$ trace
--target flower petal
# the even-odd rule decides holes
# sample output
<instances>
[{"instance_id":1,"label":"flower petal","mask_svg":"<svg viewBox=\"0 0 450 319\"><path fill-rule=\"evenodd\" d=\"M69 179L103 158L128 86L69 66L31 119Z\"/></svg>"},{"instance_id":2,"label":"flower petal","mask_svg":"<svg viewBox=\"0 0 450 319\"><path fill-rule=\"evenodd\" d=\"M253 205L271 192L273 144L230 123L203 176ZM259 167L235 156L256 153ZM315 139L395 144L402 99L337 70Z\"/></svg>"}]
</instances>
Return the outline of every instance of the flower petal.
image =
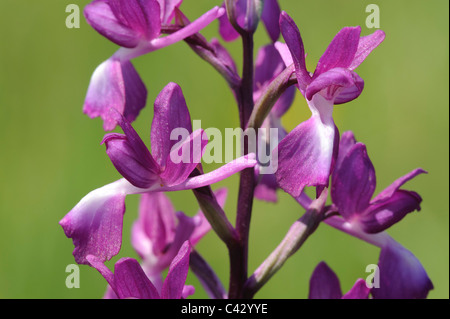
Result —
<instances>
[{"instance_id":1,"label":"flower petal","mask_svg":"<svg viewBox=\"0 0 450 319\"><path fill-rule=\"evenodd\" d=\"M186 139L181 141L174 145L169 155L166 160L165 169L160 175L163 184L167 186L171 186L179 184L185 181L200 162L206 146L208 142L202 129L199 129L194 132Z\"/></svg>"},{"instance_id":2,"label":"flower petal","mask_svg":"<svg viewBox=\"0 0 450 319\"><path fill-rule=\"evenodd\" d=\"M373 199L371 203L376 204L387 200L394 195L395 192L405 183L420 174L427 173L426 171L420 168L418 168L403 176L399 178L386 188Z\"/></svg>"},{"instance_id":3,"label":"flower petal","mask_svg":"<svg viewBox=\"0 0 450 319\"><path fill-rule=\"evenodd\" d=\"M145 299L160 299L159 293L150 281L144 272L138 261L132 258L121 258L115 265L114 280L116 289L116 293L120 299L130 298Z\"/></svg>"},{"instance_id":4,"label":"flower petal","mask_svg":"<svg viewBox=\"0 0 450 319\"><path fill-rule=\"evenodd\" d=\"M352 63L358 48L360 37L361 27L346 27L340 30L331 42L324 53L319 60L312 79L314 79L325 72L334 68L348 68Z\"/></svg>"},{"instance_id":5,"label":"flower petal","mask_svg":"<svg viewBox=\"0 0 450 319\"><path fill-rule=\"evenodd\" d=\"M169 198L162 192L151 192L142 194L139 206L139 217L136 223L136 231L142 230L143 235L142 237L136 234L135 241L132 242L134 248L144 257L150 253L153 255L156 256L163 254L172 242L175 236L176 220L175 211ZM151 249L150 252L146 249L147 247ZM144 239L143 243L138 239ZM148 241L149 245L144 244ZM139 248L144 248L144 250Z\"/></svg>"},{"instance_id":6,"label":"flower petal","mask_svg":"<svg viewBox=\"0 0 450 319\"><path fill-rule=\"evenodd\" d=\"M352 131L347 131L342 134L339 144L339 151L336 163L336 168L334 169L338 169L341 164L343 159L347 156L348 153L356 143L356 140Z\"/></svg>"},{"instance_id":7,"label":"flower petal","mask_svg":"<svg viewBox=\"0 0 450 319\"><path fill-rule=\"evenodd\" d=\"M380 277L379 288L372 288L372 295L374 299L423 299L427 297L429 291L433 289L433 285L425 270L420 262L410 251L406 249L397 242L391 241L389 244L382 248L379 260L379 271Z\"/></svg>"},{"instance_id":8,"label":"flower petal","mask_svg":"<svg viewBox=\"0 0 450 319\"><path fill-rule=\"evenodd\" d=\"M359 41L357 50L354 57L349 69L352 70L356 69L365 59L385 38L385 33L381 30L376 30L375 32L367 36L361 37Z\"/></svg>"},{"instance_id":9,"label":"flower petal","mask_svg":"<svg viewBox=\"0 0 450 319\"><path fill-rule=\"evenodd\" d=\"M191 118L182 91L179 85L175 83L169 83L160 93L156 99L154 106L154 115L151 130L151 145L152 153L155 159L162 168L166 166L166 161L176 141L170 139L172 131L181 128L186 129L188 133L192 133Z\"/></svg>"},{"instance_id":10,"label":"flower petal","mask_svg":"<svg viewBox=\"0 0 450 319\"><path fill-rule=\"evenodd\" d=\"M114 13L108 1L104 1L94 1L87 5L84 10L84 14L88 23L99 33L120 46L131 48L137 46L142 36L138 30L135 30L128 25L124 24Z\"/></svg>"},{"instance_id":11,"label":"flower petal","mask_svg":"<svg viewBox=\"0 0 450 319\"><path fill-rule=\"evenodd\" d=\"M280 54L274 45L270 44L262 47L259 49L255 63L254 82L254 92L262 90L269 84L272 79L282 72L286 68Z\"/></svg>"},{"instance_id":12,"label":"flower petal","mask_svg":"<svg viewBox=\"0 0 450 319\"><path fill-rule=\"evenodd\" d=\"M335 68L322 73L311 82L311 84L307 87L305 96L309 101L317 93L324 90L321 94L327 99L334 102L337 98L340 103L347 102L359 96L363 90L364 82L356 73L344 68ZM341 91L343 95L340 97Z\"/></svg>"},{"instance_id":13,"label":"flower petal","mask_svg":"<svg viewBox=\"0 0 450 319\"><path fill-rule=\"evenodd\" d=\"M305 53L303 44L301 36L298 28L295 23L292 19L287 13L283 11L280 16L280 20L279 20L281 32L290 51L292 56L295 67L299 87L302 92L307 87L311 81L311 78L306 68L305 57Z\"/></svg>"},{"instance_id":14,"label":"flower petal","mask_svg":"<svg viewBox=\"0 0 450 319\"><path fill-rule=\"evenodd\" d=\"M117 122L111 117L110 109L116 109L120 114L124 115L127 120L131 122L135 120L141 109L145 106L147 95L147 89L130 61L121 61L114 58L110 58L98 66L92 75L83 108L83 112L92 118L101 117L104 122L103 126L106 131L115 129Z\"/></svg>"},{"instance_id":15,"label":"flower petal","mask_svg":"<svg viewBox=\"0 0 450 319\"><path fill-rule=\"evenodd\" d=\"M272 41L273 42L277 41L280 35L279 19L281 12L279 5L277 0L265 0L263 9L261 14L261 18Z\"/></svg>"},{"instance_id":16,"label":"flower petal","mask_svg":"<svg viewBox=\"0 0 450 319\"><path fill-rule=\"evenodd\" d=\"M368 299L371 289L367 287L366 281L363 279L358 279L354 285L342 298L343 299Z\"/></svg>"},{"instance_id":17,"label":"flower petal","mask_svg":"<svg viewBox=\"0 0 450 319\"><path fill-rule=\"evenodd\" d=\"M191 246L189 241L185 241L181 247L178 253L173 260L169 268L169 271L162 288L161 295L162 299L180 299L183 294L184 285L186 280L189 268L189 257L191 250Z\"/></svg>"},{"instance_id":18,"label":"flower petal","mask_svg":"<svg viewBox=\"0 0 450 319\"><path fill-rule=\"evenodd\" d=\"M175 7L176 8L178 8L181 4L183 0L158 0L161 9L161 20L163 24L168 25L169 25L174 16Z\"/></svg>"},{"instance_id":19,"label":"flower petal","mask_svg":"<svg viewBox=\"0 0 450 319\"><path fill-rule=\"evenodd\" d=\"M388 228L402 219L408 214L416 210L420 211L420 204L422 200L420 196L416 193L411 191L398 190L388 199L381 202L377 202L377 204L371 204L365 212L359 216L358 221L361 225L364 231L368 233L378 233Z\"/></svg>"},{"instance_id":20,"label":"flower petal","mask_svg":"<svg viewBox=\"0 0 450 319\"><path fill-rule=\"evenodd\" d=\"M309 294L309 299L341 299L342 293L339 280L337 276L333 271L326 263L322 261L316 267L310 279Z\"/></svg>"},{"instance_id":21,"label":"flower petal","mask_svg":"<svg viewBox=\"0 0 450 319\"><path fill-rule=\"evenodd\" d=\"M239 37L239 34L234 28L230 22L228 18L227 14L225 14L218 18L219 24L219 33L223 40L229 42L233 41ZM225 8L225 4L223 4L222 7Z\"/></svg>"},{"instance_id":22,"label":"flower petal","mask_svg":"<svg viewBox=\"0 0 450 319\"><path fill-rule=\"evenodd\" d=\"M89 264L86 258L89 255L93 255L103 262L110 259L120 251L122 239L122 235L123 215L125 211L125 196L133 192L135 188L125 180L122 179L102 187L91 192L87 195L59 222L68 238L72 238L75 247L73 254L77 263L82 264Z\"/></svg>"},{"instance_id":23,"label":"flower petal","mask_svg":"<svg viewBox=\"0 0 450 319\"><path fill-rule=\"evenodd\" d=\"M116 169L131 183L137 187L142 188L147 188L154 184L159 182L159 177L158 175L160 170L144 143L128 121L123 118L120 114L116 114L116 120L124 131L125 135L116 133L106 134L101 144L105 143L106 147L106 151ZM114 118L113 114L110 118Z\"/></svg>"},{"instance_id":24,"label":"flower petal","mask_svg":"<svg viewBox=\"0 0 450 319\"><path fill-rule=\"evenodd\" d=\"M278 169L275 174L280 187L294 197L298 197L305 186L311 186L328 185L328 182L335 155L337 155L335 151L336 137L338 133L331 116L332 106L327 110L315 111L316 113L308 120L300 124L283 139L274 151L278 153ZM329 108L316 102L316 106L322 106ZM315 101L319 99L318 96Z\"/></svg>"},{"instance_id":25,"label":"flower petal","mask_svg":"<svg viewBox=\"0 0 450 319\"><path fill-rule=\"evenodd\" d=\"M333 173L332 180L331 195L333 202L338 208L340 213L347 221L351 221L355 217L363 213L368 206L376 187L376 177L374 168L368 156L365 145L361 143L356 143L347 154L338 167L336 167Z\"/></svg>"}]
</instances>

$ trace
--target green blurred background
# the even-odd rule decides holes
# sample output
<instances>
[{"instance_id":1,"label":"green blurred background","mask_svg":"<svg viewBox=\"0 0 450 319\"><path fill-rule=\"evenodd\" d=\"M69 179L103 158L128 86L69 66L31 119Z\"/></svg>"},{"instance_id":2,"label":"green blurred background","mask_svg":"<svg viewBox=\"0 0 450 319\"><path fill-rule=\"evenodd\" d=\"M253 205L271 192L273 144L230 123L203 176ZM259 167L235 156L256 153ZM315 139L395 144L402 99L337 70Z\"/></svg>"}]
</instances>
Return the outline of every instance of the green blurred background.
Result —
<instances>
[{"instance_id":1,"label":"green blurred background","mask_svg":"<svg viewBox=\"0 0 450 319\"><path fill-rule=\"evenodd\" d=\"M115 52L116 46L98 34L82 18L79 30L65 28L66 6L74 2L82 8L90 1L60 0L0 0L0 7L0 247L0 298L100 298L105 290L105 281L95 270L85 266L80 267L80 289L69 289L65 287L66 265L74 263L71 240L65 237L57 222L89 191L120 178L99 143L104 135L100 119L91 120L81 112L90 77L96 66ZM449 171L448 19L448 0L418 1L381 1L333 0L307 1L279 0L281 7L292 16L300 28L308 55L308 68L312 71L331 38L344 26L361 24L363 36L374 31L365 27L366 6L371 3L379 4L381 29L387 33L386 41L357 69L366 84L363 94L355 101L335 108L334 117L340 131L353 130L358 140L365 143L377 172L378 192L394 180L418 166L430 172L409 182L405 187L418 192L423 197L422 212L412 214L387 231L420 259L435 285L429 298L449 298L449 292ZM183 43L132 60L148 88L148 104L134 126L148 144L153 100L169 80L179 83L183 90L193 119L202 119L202 127L238 127L237 112L233 97L222 78ZM340 277L343 291L347 291L358 277L366 277L365 266L377 262L379 249L323 225L255 297L257 298L306 298L309 277L319 261L325 260ZM286 194L280 191L277 205L256 201L251 228L249 270L253 271L276 246L291 225L304 211ZM211 232L197 246L228 287L228 260L226 248ZM131 225L137 215L138 196L128 196L124 225L124 241L121 253L114 260L124 256L136 257L129 240ZM282 121L289 130L309 117L310 113L299 93L293 106ZM168 194L177 208L192 216L198 209L194 196L188 191ZM181 8L192 20L221 1L217 0L185 0ZM214 186L230 188L225 211L234 222L238 180L235 176ZM238 41L227 45L240 66L241 47ZM269 41L264 29L261 25L256 34L257 47ZM197 287L196 298L207 297L193 275L189 275L187 282ZM217 35L217 21L202 32L209 39Z\"/></svg>"}]
</instances>

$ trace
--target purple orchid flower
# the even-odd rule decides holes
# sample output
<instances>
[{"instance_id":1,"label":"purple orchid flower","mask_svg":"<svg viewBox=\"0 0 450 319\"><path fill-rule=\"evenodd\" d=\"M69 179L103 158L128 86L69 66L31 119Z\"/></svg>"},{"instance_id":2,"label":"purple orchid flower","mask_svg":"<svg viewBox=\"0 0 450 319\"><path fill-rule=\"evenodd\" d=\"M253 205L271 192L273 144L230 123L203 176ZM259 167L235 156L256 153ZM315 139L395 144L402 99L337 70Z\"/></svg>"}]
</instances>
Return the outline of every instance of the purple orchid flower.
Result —
<instances>
[{"instance_id":1,"label":"purple orchid flower","mask_svg":"<svg viewBox=\"0 0 450 319\"><path fill-rule=\"evenodd\" d=\"M305 186L324 186L328 185L329 176L332 171L334 161L337 154L337 146L339 139L339 133L332 118L333 105L348 102L358 97L362 91L364 82L353 70L384 40L385 34L380 29L368 36L360 37L361 27L345 27L334 38L318 62L315 72L311 75L306 68L304 47L299 30L290 16L283 11L280 18L280 28L289 50L281 48L280 52L286 62L293 62L298 83L298 88L305 97L312 114L310 119L300 124L281 141L278 148L279 167L276 176L280 187L293 196L298 198ZM285 56L288 50L290 56Z\"/></svg>"},{"instance_id":2,"label":"purple orchid flower","mask_svg":"<svg viewBox=\"0 0 450 319\"><path fill-rule=\"evenodd\" d=\"M253 167L257 164L253 153L234 160L211 172L193 177L188 177L199 163L207 142L201 129L192 133L190 117L181 89L177 84L171 83L165 87L156 100L151 133L152 154L146 147L144 143L129 123L123 117L119 117L116 112L117 119L125 134L111 133L106 135L102 143L106 143L107 153L114 165L124 178L95 190L86 195L60 222L67 237L72 238L75 246L73 254L77 263L87 264L86 256L93 255L102 261L109 260L121 250L123 215L125 211L125 196L131 194L142 194L150 192L157 192L187 190L203 187L220 181L246 168ZM175 128L186 133L185 139L179 142L173 141L170 137Z\"/></svg>"},{"instance_id":3,"label":"purple orchid flower","mask_svg":"<svg viewBox=\"0 0 450 319\"><path fill-rule=\"evenodd\" d=\"M347 293L343 295L342 292L339 279L332 269L324 262L320 262L316 267L310 279L310 284L309 299L368 299L371 289L367 287L365 280L360 278L356 281L354 285Z\"/></svg>"},{"instance_id":4,"label":"purple orchid flower","mask_svg":"<svg viewBox=\"0 0 450 319\"><path fill-rule=\"evenodd\" d=\"M264 91L274 78L280 74L285 69L285 65L280 54L272 43L261 48L258 53L255 64L254 87L254 92L253 97L255 102L259 99ZM278 131L277 141L281 141L287 134L281 123L281 117L288 111L294 100L296 91L295 87L289 87L280 97L263 123L261 127L262 129L259 133L258 138L262 139L269 148L270 142L270 128L276 128ZM258 164L255 168L258 183L255 189L255 197L261 200L272 202L277 202L277 197L276 190L279 188L274 174L260 174L260 167ZM265 152L270 154L270 148Z\"/></svg>"},{"instance_id":5,"label":"purple orchid flower","mask_svg":"<svg viewBox=\"0 0 450 319\"><path fill-rule=\"evenodd\" d=\"M427 173L422 169L416 169L398 179L374 198L372 199L376 186L376 177L374 168L367 154L366 146L361 143L357 143L352 132L344 132L340 142L339 153L335 169L332 175L331 196L334 204L339 212L347 222L353 225L353 227L360 227L364 232L371 233L381 232L404 218L407 214L415 210L419 211L422 199L416 192L399 189L403 184L420 174Z\"/></svg>"},{"instance_id":6,"label":"purple orchid flower","mask_svg":"<svg viewBox=\"0 0 450 319\"><path fill-rule=\"evenodd\" d=\"M162 271L168 267L183 243L188 239L193 248L200 239L208 233L211 227L201 210L193 217L188 217L182 212L175 213L173 206L168 197L162 192L157 193L146 193L141 196L139 211L139 218L134 224L132 230L132 244L135 249L143 261L142 265L145 272L155 286L158 287L162 286L161 275ZM218 202L223 208L227 194L227 189L220 189L215 192Z\"/></svg>"},{"instance_id":7,"label":"purple orchid flower","mask_svg":"<svg viewBox=\"0 0 450 319\"><path fill-rule=\"evenodd\" d=\"M378 265L379 269L379 287L373 287L371 292L374 299L425 299L429 293L434 287L423 266L416 256L392 238L385 232L373 234L366 233L360 228L351 223L345 221L342 217L337 216L333 216L326 219L324 222L329 225L350 235L381 248Z\"/></svg>"},{"instance_id":8,"label":"purple orchid flower","mask_svg":"<svg viewBox=\"0 0 450 319\"><path fill-rule=\"evenodd\" d=\"M87 93L83 110L90 118L101 117L104 122L103 126L105 130L113 130L117 124L115 118L111 116L110 109L114 108L130 122L134 121L146 103L147 92L144 84L130 61L131 59L165 47L180 41L198 32L224 13L224 9L216 7L209 11L193 22L168 36L161 37L161 28L170 24L177 8L181 5L181 0L96 0L85 6L84 13L87 21L96 31L121 47L114 55L97 67L92 76Z\"/></svg>"},{"instance_id":9,"label":"purple orchid flower","mask_svg":"<svg viewBox=\"0 0 450 319\"><path fill-rule=\"evenodd\" d=\"M104 265L103 261L92 255L88 255L87 259L90 265L98 270L100 274L104 277L113 291L116 297L123 299L184 299L188 296L193 294L194 290L193 286L185 286L185 283L189 268L189 257L191 250L191 246L189 241L185 241L172 261L166 278L159 291L147 276L137 260L130 258L122 258L114 265L114 274Z\"/></svg>"},{"instance_id":10,"label":"purple orchid flower","mask_svg":"<svg viewBox=\"0 0 450 319\"><path fill-rule=\"evenodd\" d=\"M245 30L250 31L255 31L259 20L257 6L262 4L260 0L254 0L250 1L246 0L237 0L235 3L234 8L236 20L239 26ZM264 0L261 15L261 19L263 22L270 38L274 43L279 37L280 33L279 22L278 24L279 16L281 11L277 0ZM219 19L219 33L225 41L233 41L239 37L239 33L234 28L226 15L222 15ZM249 8L249 3L253 7ZM224 3L221 7L225 7Z\"/></svg>"}]
</instances>

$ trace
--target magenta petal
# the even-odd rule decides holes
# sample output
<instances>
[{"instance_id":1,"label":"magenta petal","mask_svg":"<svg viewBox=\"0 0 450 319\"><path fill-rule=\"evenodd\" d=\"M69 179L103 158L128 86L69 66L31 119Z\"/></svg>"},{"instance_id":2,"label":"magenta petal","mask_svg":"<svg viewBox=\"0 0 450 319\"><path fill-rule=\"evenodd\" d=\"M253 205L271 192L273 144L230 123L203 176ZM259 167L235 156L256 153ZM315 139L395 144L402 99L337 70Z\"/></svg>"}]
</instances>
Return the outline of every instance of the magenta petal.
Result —
<instances>
[{"instance_id":1,"label":"magenta petal","mask_svg":"<svg viewBox=\"0 0 450 319\"><path fill-rule=\"evenodd\" d=\"M363 279L358 279L354 285L342 298L343 299L368 299L371 289L367 287L366 281Z\"/></svg>"},{"instance_id":2,"label":"magenta petal","mask_svg":"<svg viewBox=\"0 0 450 319\"><path fill-rule=\"evenodd\" d=\"M169 83L160 93L156 99L154 106L154 115L151 130L151 143L152 153L155 159L162 168L166 165L166 161L176 141L171 139L170 137L173 130L182 128L186 129L188 133L192 133L191 118L182 91L179 85L175 83Z\"/></svg>"},{"instance_id":3,"label":"magenta petal","mask_svg":"<svg viewBox=\"0 0 450 319\"><path fill-rule=\"evenodd\" d=\"M175 7L176 8L178 8L181 4L183 0L158 0L161 9L161 20L163 24L168 25L169 25L174 16Z\"/></svg>"},{"instance_id":4,"label":"magenta petal","mask_svg":"<svg viewBox=\"0 0 450 319\"><path fill-rule=\"evenodd\" d=\"M235 62L233 58L225 47L221 45L221 44L217 39L213 38L210 42L213 47L215 51L216 56L220 61L223 65L224 65L235 74L237 74L238 73L237 68Z\"/></svg>"},{"instance_id":5,"label":"magenta petal","mask_svg":"<svg viewBox=\"0 0 450 319\"><path fill-rule=\"evenodd\" d=\"M174 146L166 160L165 169L160 175L162 182L165 186L171 186L179 184L185 181L200 162L208 141L205 137L203 129L199 129L194 132L186 139L180 142Z\"/></svg>"},{"instance_id":6,"label":"magenta petal","mask_svg":"<svg viewBox=\"0 0 450 319\"><path fill-rule=\"evenodd\" d=\"M333 159L336 129L332 119L324 123L320 115L316 114L306 121L299 125L292 131L279 143L278 148L273 151L278 151L278 169L275 174L280 187L294 197L298 197L305 186L311 186L328 185L328 181Z\"/></svg>"},{"instance_id":7,"label":"magenta petal","mask_svg":"<svg viewBox=\"0 0 450 319\"><path fill-rule=\"evenodd\" d=\"M299 87L302 91L308 86L311 81L311 78L306 68L304 47L300 33L295 23L292 19L287 13L283 11L280 16L279 20L281 32L290 51L292 56L295 67Z\"/></svg>"},{"instance_id":8,"label":"magenta petal","mask_svg":"<svg viewBox=\"0 0 450 319\"><path fill-rule=\"evenodd\" d=\"M254 195L257 199L266 201L271 202L277 202L277 197L276 190L278 189L278 185L274 174L259 174L260 177L254 191Z\"/></svg>"},{"instance_id":9,"label":"magenta petal","mask_svg":"<svg viewBox=\"0 0 450 319\"><path fill-rule=\"evenodd\" d=\"M425 270L419 260L408 250L396 242L392 241L381 250L379 261L379 269L380 279L379 288L372 288L372 296L376 299L424 299L428 296L429 291L433 289L433 285Z\"/></svg>"},{"instance_id":10,"label":"magenta petal","mask_svg":"<svg viewBox=\"0 0 450 319\"><path fill-rule=\"evenodd\" d=\"M138 261L132 258L122 258L115 264L114 279L116 293L121 300L127 298L148 299L160 299L159 294L142 269Z\"/></svg>"},{"instance_id":11,"label":"magenta petal","mask_svg":"<svg viewBox=\"0 0 450 319\"><path fill-rule=\"evenodd\" d=\"M121 247L122 235L123 215L125 211L125 201L127 182L123 179L88 193L59 223L68 238L72 238L75 247L73 254L77 263L82 264L90 264L85 258L91 254L103 262L110 259L119 253Z\"/></svg>"},{"instance_id":12,"label":"magenta petal","mask_svg":"<svg viewBox=\"0 0 450 319\"><path fill-rule=\"evenodd\" d=\"M340 214L348 221L360 214L368 207L376 187L376 177L374 168L368 156L365 145L357 142L347 154L338 167L335 168L332 179L331 196L334 204L338 207Z\"/></svg>"},{"instance_id":13,"label":"magenta petal","mask_svg":"<svg viewBox=\"0 0 450 319\"><path fill-rule=\"evenodd\" d=\"M342 295L339 279L330 267L324 262L320 262L313 272L310 281L309 299L341 299Z\"/></svg>"},{"instance_id":14,"label":"magenta petal","mask_svg":"<svg viewBox=\"0 0 450 319\"><path fill-rule=\"evenodd\" d=\"M281 11L277 0L264 0L264 6L262 11L261 18L272 41L273 42L277 41L280 35L279 19Z\"/></svg>"},{"instance_id":15,"label":"magenta petal","mask_svg":"<svg viewBox=\"0 0 450 319\"><path fill-rule=\"evenodd\" d=\"M111 117L110 109L116 109L120 114L124 115L127 120L131 122L135 120L141 109L145 106L147 95L147 91L141 79L130 61L120 61L114 58L110 58L98 66L94 72L91 78L84 105L83 112L92 118L101 117L104 122L103 126L105 130L112 130L116 127L116 123L115 119Z\"/></svg>"},{"instance_id":16,"label":"magenta petal","mask_svg":"<svg viewBox=\"0 0 450 319\"><path fill-rule=\"evenodd\" d=\"M176 222L175 215L175 211L169 198L162 192L142 193L139 208L139 220L135 223L141 226L135 230L142 230L143 234L140 241L136 233L134 236L133 247L144 257L149 254L148 248L152 249L150 253L156 256L163 254L169 245L173 241L175 234L175 228ZM145 244L148 240L149 244Z\"/></svg>"},{"instance_id":17,"label":"magenta petal","mask_svg":"<svg viewBox=\"0 0 450 319\"><path fill-rule=\"evenodd\" d=\"M342 161L346 156L348 153L356 143L356 140L352 131L347 131L342 134L339 144L339 148L338 155L336 163L336 170L341 165Z\"/></svg>"},{"instance_id":18,"label":"magenta petal","mask_svg":"<svg viewBox=\"0 0 450 319\"><path fill-rule=\"evenodd\" d=\"M261 47L258 52L255 63L254 82L254 91L258 91L262 89L269 84L271 80L285 69L285 66L280 54L273 44L272 44Z\"/></svg>"},{"instance_id":19,"label":"magenta petal","mask_svg":"<svg viewBox=\"0 0 450 319\"><path fill-rule=\"evenodd\" d=\"M427 173L426 171L420 168L418 168L403 176L399 178L386 188L373 199L371 203L374 204L387 200L404 184L408 181L420 174Z\"/></svg>"},{"instance_id":20,"label":"magenta petal","mask_svg":"<svg viewBox=\"0 0 450 319\"><path fill-rule=\"evenodd\" d=\"M147 188L154 184L159 182L159 168L144 143L136 132L129 123L120 114L115 114L110 117L115 118L124 131L125 135L115 133L107 134L102 141L106 146L106 151L116 169L132 184L140 188Z\"/></svg>"},{"instance_id":21,"label":"magenta petal","mask_svg":"<svg viewBox=\"0 0 450 319\"><path fill-rule=\"evenodd\" d=\"M109 284L107 294L113 296L115 295L114 290L115 288L114 275L110 269L104 265L104 261L103 261L95 256L91 255L87 255L86 259L89 265L97 270L105 279L108 283ZM113 290L110 292L108 292L109 290Z\"/></svg>"},{"instance_id":22,"label":"magenta petal","mask_svg":"<svg viewBox=\"0 0 450 319\"><path fill-rule=\"evenodd\" d=\"M313 80L309 86L307 87L305 96L309 101L317 93L324 90L321 94L327 99L333 101L340 96L340 93L343 92L342 100L347 102L359 96L362 92L364 83L360 77L356 73L344 68L335 68L321 74Z\"/></svg>"},{"instance_id":23,"label":"magenta petal","mask_svg":"<svg viewBox=\"0 0 450 319\"><path fill-rule=\"evenodd\" d=\"M410 191L398 190L387 200L383 202L379 202L376 204L372 204L367 208L365 212L361 214L358 220L365 232L370 233L378 233L388 228L402 219L409 213L420 210L421 197L417 193Z\"/></svg>"},{"instance_id":24,"label":"magenta petal","mask_svg":"<svg viewBox=\"0 0 450 319\"><path fill-rule=\"evenodd\" d=\"M357 68L365 59L385 38L385 33L381 30L377 30L370 35L366 36L360 38L358 46L357 51L349 68L351 71Z\"/></svg>"},{"instance_id":25,"label":"magenta petal","mask_svg":"<svg viewBox=\"0 0 450 319\"><path fill-rule=\"evenodd\" d=\"M352 63L358 48L360 37L361 28L359 27L346 27L340 30L331 42L324 53L319 60L313 76L313 79L327 71L336 68L348 68Z\"/></svg>"},{"instance_id":26,"label":"magenta petal","mask_svg":"<svg viewBox=\"0 0 450 319\"><path fill-rule=\"evenodd\" d=\"M120 46L131 48L137 46L142 36L139 30L135 30L128 25L123 24L118 17L117 17L108 3L108 1L94 1L87 5L84 10L84 14L88 23L99 33Z\"/></svg>"},{"instance_id":27,"label":"magenta petal","mask_svg":"<svg viewBox=\"0 0 450 319\"><path fill-rule=\"evenodd\" d=\"M178 253L173 260L169 268L169 271L162 288L161 295L162 299L179 299L182 297L184 286L187 276L189 268L189 257L191 250L191 246L189 241L185 241L181 247Z\"/></svg>"}]
</instances>

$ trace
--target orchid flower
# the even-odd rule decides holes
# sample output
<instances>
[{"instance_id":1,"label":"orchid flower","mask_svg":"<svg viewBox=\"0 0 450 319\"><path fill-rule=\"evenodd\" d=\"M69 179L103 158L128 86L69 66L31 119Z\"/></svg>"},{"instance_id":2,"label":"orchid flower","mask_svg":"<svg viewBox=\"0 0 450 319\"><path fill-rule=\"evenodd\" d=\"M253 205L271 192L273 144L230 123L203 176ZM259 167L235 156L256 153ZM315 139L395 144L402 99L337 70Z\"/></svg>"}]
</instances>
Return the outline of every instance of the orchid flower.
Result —
<instances>
[{"instance_id":1,"label":"orchid flower","mask_svg":"<svg viewBox=\"0 0 450 319\"><path fill-rule=\"evenodd\" d=\"M399 189L402 185L418 175L426 172L420 168L414 170L398 179L372 199L376 186L376 179L375 170L367 153L366 146L361 143L357 143L352 132L344 132L340 142L339 151L335 169L332 175L331 194L333 203L337 210L344 219L355 227L361 228L364 232L371 233L376 233L384 230L401 220L409 213L416 210L420 210L421 197L415 192Z\"/></svg>"},{"instance_id":2,"label":"orchid flower","mask_svg":"<svg viewBox=\"0 0 450 319\"><path fill-rule=\"evenodd\" d=\"M365 280L361 278L357 280L352 288L344 295L342 293L340 282L337 276L334 272L325 262L321 262L316 267L310 279L310 284L309 299L368 299L371 289L367 287Z\"/></svg>"},{"instance_id":3,"label":"orchid flower","mask_svg":"<svg viewBox=\"0 0 450 319\"><path fill-rule=\"evenodd\" d=\"M132 230L132 244L135 249L143 261L142 266L145 272L155 286L161 285L161 272L168 267L183 243L188 239L193 248L202 237L208 233L211 227L201 210L193 217L188 217L182 212L175 213L173 206L168 197L162 192L154 193L144 193L141 197L139 209L139 218L134 224ZM227 194L227 189L220 189L215 192L218 202L223 208Z\"/></svg>"},{"instance_id":4,"label":"orchid flower","mask_svg":"<svg viewBox=\"0 0 450 319\"><path fill-rule=\"evenodd\" d=\"M280 142L278 149L279 166L276 174L277 180L281 188L293 196L298 198L305 186L324 186L328 185L329 176L332 171L334 161L337 154L337 146L339 139L339 134L332 117L333 105L348 102L358 97L362 91L365 82L353 71L369 54L377 46L384 40L385 35L383 31L379 30L368 36L360 37L361 27L345 27L334 38L318 62L316 69L312 75L306 70L304 47L300 33L292 18L283 11L280 17L280 28L287 45L288 50L281 44L277 44L286 64L294 64L299 89L306 99L312 114L310 119L300 124Z\"/></svg>"},{"instance_id":5,"label":"orchid flower","mask_svg":"<svg viewBox=\"0 0 450 319\"><path fill-rule=\"evenodd\" d=\"M267 32L272 41L275 42L279 38L280 30L278 22L280 13L281 11L277 0L263 0L265 1L257 0L236 0L233 8L237 24L246 31L255 31L259 20L259 15L265 26ZM238 38L239 34L232 25L229 20L227 15L222 15L219 19L219 33L225 41L232 41ZM257 8L262 4L262 8ZM224 3L221 7L225 7Z\"/></svg>"},{"instance_id":6,"label":"orchid flower","mask_svg":"<svg viewBox=\"0 0 450 319\"><path fill-rule=\"evenodd\" d=\"M170 83L163 90L155 101L154 116L151 131L151 142L152 154L147 148L136 132L126 120L116 113L116 118L125 134L111 133L105 136L102 143L106 145L107 153L115 167L124 178L95 190L86 195L60 222L67 237L72 238L75 246L73 254L77 263L86 264L88 255L93 255L102 261L109 260L119 252L122 240L122 233L123 215L125 211L125 196L131 194L142 194L150 192L157 192L187 190L203 187L220 181L246 168L256 166L255 155L252 153L234 160L211 172L193 177L188 177L200 161L207 142L201 129L192 133L190 117L181 89L176 83ZM188 136L179 142L171 140L171 135L174 129L187 132Z\"/></svg>"},{"instance_id":7,"label":"orchid flower","mask_svg":"<svg viewBox=\"0 0 450 319\"><path fill-rule=\"evenodd\" d=\"M286 68L280 54L272 43L261 48L258 53L255 64L255 73L253 97L255 102L259 99L264 91L274 78L280 74ZM287 134L281 123L281 118L288 110L292 104L297 90L292 86L287 89L280 97L275 104L262 125L258 137L266 142L266 145L270 146L270 128L276 128L278 131L277 142L282 140ZM277 202L277 197L276 192L278 185L274 174L260 174L259 169L259 164L255 169L258 183L255 189L255 197L259 199L271 202Z\"/></svg>"},{"instance_id":8,"label":"orchid flower","mask_svg":"<svg viewBox=\"0 0 450 319\"><path fill-rule=\"evenodd\" d=\"M90 265L98 270L100 274L104 277L115 294L118 298L123 299L184 299L188 296L194 294L194 287L185 285L186 280L189 268L189 257L191 250L191 246L189 241L185 241L172 261L170 265L168 273L160 290L158 290L145 274L138 261L132 258L122 258L114 265L114 273L109 270L96 256L88 255L87 259Z\"/></svg>"},{"instance_id":9,"label":"orchid flower","mask_svg":"<svg viewBox=\"0 0 450 319\"><path fill-rule=\"evenodd\" d=\"M130 60L142 55L165 47L180 41L198 32L224 13L224 9L215 7L190 24L167 36L161 38L161 28L169 25L174 15L175 10L180 6L182 0L95 0L85 7L84 14L88 22L96 31L121 47L116 53L97 67L91 78L84 105L83 111L92 118L101 117L104 122L103 126L105 130L113 130L118 123L109 111L113 107L130 122L134 121L146 103L147 91L145 86Z\"/></svg>"}]
</instances>

